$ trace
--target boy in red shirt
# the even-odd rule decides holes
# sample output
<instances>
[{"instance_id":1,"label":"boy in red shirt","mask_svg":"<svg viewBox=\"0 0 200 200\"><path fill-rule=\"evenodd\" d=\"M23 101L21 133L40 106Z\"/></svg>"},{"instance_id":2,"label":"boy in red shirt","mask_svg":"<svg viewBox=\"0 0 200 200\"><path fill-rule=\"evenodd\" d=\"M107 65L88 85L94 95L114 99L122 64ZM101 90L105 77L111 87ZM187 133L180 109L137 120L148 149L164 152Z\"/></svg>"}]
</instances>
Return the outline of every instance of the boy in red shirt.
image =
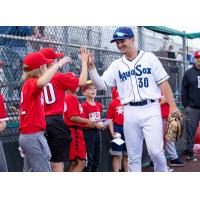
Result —
<instances>
[{"instance_id":1,"label":"boy in red shirt","mask_svg":"<svg viewBox=\"0 0 200 200\"><path fill-rule=\"evenodd\" d=\"M96 94L97 92L96 88L91 80L89 80L86 85L82 87L82 92L86 98L86 99L82 105L85 116L88 119L95 123L96 123L96 127L92 128L88 128L84 129L84 137L86 145L87 155L87 164L84 171L89 172L97 172L100 164L102 147L101 137L101 133L99 129L102 129L103 127L100 122L101 121L102 107L101 103L95 101Z\"/></svg>"},{"instance_id":2,"label":"boy in red shirt","mask_svg":"<svg viewBox=\"0 0 200 200\"><path fill-rule=\"evenodd\" d=\"M2 95L0 93L0 133L5 130L6 126L6 122L9 118L8 119L4 104ZM4 151L1 140L0 142L0 172L7 172L8 170L7 164Z\"/></svg>"},{"instance_id":3,"label":"boy in red shirt","mask_svg":"<svg viewBox=\"0 0 200 200\"><path fill-rule=\"evenodd\" d=\"M45 116L47 127L46 129L47 133L47 141L51 151L52 156L51 161L52 171L57 172L64 172L64 162L68 160L69 154L69 150L71 139L70 130L64 122L63 116L64 112L65 92L67 89L71 90L75 90L79 86L85 84L87 79L87 65L88 53L85 48L81 48L82 70L81 75L80 73L80 78L76 77L71 73L67 73L65 74L57 72L48 84L44 88L44 95L45 103L44 108L45 112ZM64 53L57 53L51 48L44 48L39 51L48 59L52 59L55 61L59 58L64 56ZM47 67L50 68L52 67L52 64ZM71 60L69 57L69 61Z\"/></svg>"},{"instance_id":4,"label":"boy in red shirt","mask_svg":"<svg viewBox=\"0 0 200 200\"><path fill-rule=\"evenodd\" d=\"M51 64L54 60L46 59L40 52L34 52L26 55L23 61L23 80L25 81L22 87L21 95L20 112L20 125L19 129L20 133L19 142L21 148L24 154L24 166L28 167L23 171L30 170L36 172L51 172L50 160L51 156L50 150L44 135L46 127L45 117L44 112L44 107L43 88L51 79L54 76L58 69L68 62L68 58L63 58L48 70L46 68L46 64Z\"/></svg>"},{"instance_id":5,"label":"boy in red shirt","mask_svg":"<svg viewBox=\"0 0 200 200\"><path fill-rule=\"evenodd\" d=\"M117 89L114 87L112 90L112 101L111 101L108 109L107 116L108 119L112 119L111 123L109 124L109 128L112 138L114 139L120 135L120 138L125 141L124 133L123 129L124 117L124 107L121 103L119 99L119 97ZM111 142L111 149L112 161L113 171L115 172L119 172L121 168L121 163L122 163L124 171L128 172L128 167L127 163L128 163L127 155L127 151L125 143L121 145L118 145L113 142Z\"/></svg>"},{"instance_id":6,"label":"boy in red shirt","mask_svg":"<svg viewBox=\"0 0 200 200\"><path fill-rule=\"evenodd\" d=\"M64 120L70 130L72 139L70 146L69 160L71 161L71 166L70 164L69 171L72 172L82 172L85 166L86 154L86 148L82 129L86 126L90 127L94 127L94 123L90 120L85 118L83 111L83 109L77 97L76 92L78 92L79 88L77 88L76 91L67 91L67 93L65 97L66 108L64 114Z\"/></svg>"},{"instance_id":7,"label":"boy in red shirt","mask_svg":"<svg viewBox=\"0 0 200 200\"><path fill-rule=\"evenodd\" d=\"M177 155L175 144L173 142L166 140L165 143L165 149L166 151L169 155L170 159L169 166L175 166L180 167L184 165L184 162L182 161L178 158L178 153ZM167 126L167 121L169 114L169 105L166 101L166 100L163 95L160 100L161 112L162 116L163 128L163 133L165 134Z\"/></svg>"}]
</instances>

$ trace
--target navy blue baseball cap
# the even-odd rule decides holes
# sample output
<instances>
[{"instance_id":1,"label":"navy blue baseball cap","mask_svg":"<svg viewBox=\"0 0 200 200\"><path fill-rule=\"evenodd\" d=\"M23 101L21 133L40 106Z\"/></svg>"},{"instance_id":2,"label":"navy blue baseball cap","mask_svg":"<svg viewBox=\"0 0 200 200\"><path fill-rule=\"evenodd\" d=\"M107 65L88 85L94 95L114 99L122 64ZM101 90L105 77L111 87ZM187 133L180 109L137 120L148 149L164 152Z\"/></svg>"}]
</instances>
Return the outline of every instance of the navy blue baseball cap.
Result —
<instances>
[{"instance_id":1,"label":"navy blue baseball cap","mask_svg":"<svg viewBox=\"0 0 200 200\"><path fill-rule=\"evenodd\" d=\"M120 27L116 29L113 35L113 38L110 42L112 43L118 40L121 40L129 38L134 37L134 34L131 28L129 27Z\"/></svg>"}]
</instances>

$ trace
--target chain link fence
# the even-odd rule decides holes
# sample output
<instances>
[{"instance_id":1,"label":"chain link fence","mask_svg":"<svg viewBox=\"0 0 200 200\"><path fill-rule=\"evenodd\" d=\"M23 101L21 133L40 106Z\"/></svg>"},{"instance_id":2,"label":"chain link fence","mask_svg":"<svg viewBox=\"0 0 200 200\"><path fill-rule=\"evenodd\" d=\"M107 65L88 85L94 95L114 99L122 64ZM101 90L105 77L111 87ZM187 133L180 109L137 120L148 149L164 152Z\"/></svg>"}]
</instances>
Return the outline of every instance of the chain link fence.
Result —
<instances>
[{"instance_id":1,"label":"chain link fence","mask_svg":"<svg viewBox=\"0 0 200 200\"><path fill-rule=\"evenodd\" d=\"M109 43L116 27L86 26L67 26L50 26L22 27L9 26L5 27L0 27L0 90L5 102L9 118L8 125L4 135L0 136L4 144L13 142L18 136L18 132L19 118L18 111L20 99L20 94L22 83L21 74L22 76L22 62L23 58L27 53L39 50L44 47L52 47L57 51L62 51L73 59L73 63L65 66L62 70L62 72L71 71L79 75L81 69L80 46L84 45L93 50L95 57L95 64L100 74L102 74L112 61L120 57L121 56L115 45ZM183 54L183 40L177 37L159 34L141 27L132 27L134 31L136 40L135 43L136 48L154 52L158 56L164 67L170 76L169 82L172 88L178 103L180 103L180 95L181 81L184 71L184 59L177 60L178 51ZM98 91L97 100L103 104L104 117L110 100L110 91ZM81 102L84 98L80 92L78 95ZM16 167L12 166L9 171L15 171ZM171 50L169 49L170 45L175 48ZM15 145L15 149L17 152L17 142Z\"/></svg>"}]
</instances>

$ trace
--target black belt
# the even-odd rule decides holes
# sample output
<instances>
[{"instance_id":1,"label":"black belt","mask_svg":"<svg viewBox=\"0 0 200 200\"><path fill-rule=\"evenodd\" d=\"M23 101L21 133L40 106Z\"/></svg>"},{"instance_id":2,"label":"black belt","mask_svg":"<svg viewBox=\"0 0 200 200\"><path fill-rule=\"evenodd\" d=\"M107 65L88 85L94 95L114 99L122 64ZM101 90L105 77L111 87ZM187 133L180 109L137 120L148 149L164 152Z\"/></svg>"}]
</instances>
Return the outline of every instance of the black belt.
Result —
<instances>
[{"instance_id":1,"label":"black belt","mask_svg":"<svg viewBox=\"0 0 200 200\"><path fill-rule=\"evenodd\" d=\"M140 102L130 102L127 104L125 105L136 106L143 106L148 104L149 103L153 103L156 101L154 100L144 100Z\"/></svg>"}]
</instances>

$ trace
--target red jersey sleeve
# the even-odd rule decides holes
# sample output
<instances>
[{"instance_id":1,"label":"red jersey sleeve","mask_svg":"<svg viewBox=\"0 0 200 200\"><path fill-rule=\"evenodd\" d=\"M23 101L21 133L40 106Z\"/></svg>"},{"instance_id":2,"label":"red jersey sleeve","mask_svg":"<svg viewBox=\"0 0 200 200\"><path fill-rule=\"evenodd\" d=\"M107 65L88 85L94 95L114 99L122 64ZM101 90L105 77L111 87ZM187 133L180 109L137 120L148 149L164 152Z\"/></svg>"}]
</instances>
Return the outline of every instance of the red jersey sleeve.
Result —
<instances>
[{"instance_id":1,"label":"red jersey sleeve","mask_svg":"<svg viewBox=\"0 0 200 200\"><path fill-rule=\"evenodd\" d=\"M68 119L69 119L74 116L80 116L79 105L78 99L74 96L70 95L67 95L65 101L66 99L67 111L67 115Z\"/></svg>"},{"instance_id":2,"label":"red jersey sleeve","mask_svg":"<svg viewBox=\"0 0 200 200\"><path fill-rule=\"evenodd\" d=\"M40 94L40 93L43 88L39 88L37 85L38 79L36 78L29 78L31 79L27 79L24 84L23 87L26 89L23 89L27 92L31 92L33 96L36 95L36 96Z\"/></svg>"},{"instance_id":3,"label":"red jersey sleeve","mask_svg":"<svg viewBox=\"0 0 200 200\"><path fill-rule=\"evenodd\" d=\"M3 98L0 94L0 121L3 121L8 120L7 114L5 108Z\"/></svg>"},{"instance_id":4,"label":"red jersey sleeve","mask_svg":"<svg viewBox=\"0 0 200 200\"><path fill-rule=\"evenodd\" d=\"M60 78L57 79L57 83L60 88L65 90L68 89L73 90L73 91L77 89L79 85L79 78L73 76L69 73L70 74L66 73L66 74L59 73L56 75Z\"/></svg>"}]
</instances>

